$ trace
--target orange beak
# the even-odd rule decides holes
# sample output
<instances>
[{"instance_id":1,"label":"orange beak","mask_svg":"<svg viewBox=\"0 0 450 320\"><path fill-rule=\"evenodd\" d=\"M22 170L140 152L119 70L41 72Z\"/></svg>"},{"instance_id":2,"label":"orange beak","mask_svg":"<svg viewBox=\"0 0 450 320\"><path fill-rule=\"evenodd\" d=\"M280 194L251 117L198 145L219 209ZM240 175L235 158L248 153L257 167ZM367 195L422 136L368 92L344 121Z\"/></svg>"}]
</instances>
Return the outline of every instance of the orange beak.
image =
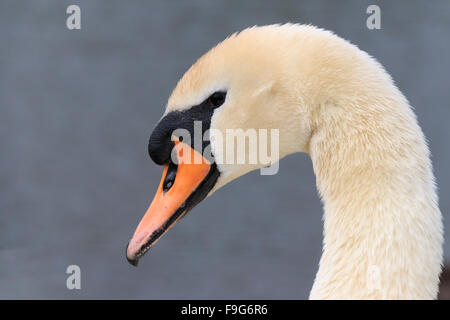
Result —
<instances>
[{"instance_id":1,"label":"orange beak","mask_svg":"<svg viewBox=\"0 0 450 320\"><path fill-rule=\"evenodd\" d=\"M132 265L137 266L138 261L152 245L194 206L204 198L211 189L215 182L218 176L214 166L210 163L198 152L183 142L175 141L175 149L178 164L171 163L164 165L162 177L156 194L153 200L139 224L135 232L128 245L126 255L128 260Z\"/></svg>"}]
</instances>

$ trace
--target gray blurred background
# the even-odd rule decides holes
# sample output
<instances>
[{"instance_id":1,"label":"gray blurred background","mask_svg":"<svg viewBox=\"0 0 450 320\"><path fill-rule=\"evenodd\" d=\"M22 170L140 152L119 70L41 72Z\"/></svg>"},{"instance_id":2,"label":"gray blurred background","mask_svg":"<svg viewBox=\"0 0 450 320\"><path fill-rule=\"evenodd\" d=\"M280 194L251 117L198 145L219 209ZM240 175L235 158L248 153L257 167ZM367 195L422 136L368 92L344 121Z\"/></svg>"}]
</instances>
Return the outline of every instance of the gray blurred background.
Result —
<instances>
[{"instance_id":1,"label":"gray blurred background","mask_svg":"<svg viewBox=\"0 0 450 320\"><path fill-rule=\"evenodd\" d=\"M161 168L153 164L147 154L148 136L162 114L168 97L180 76L200 56L228 35L249 26L286 22L310 23L331 30L373 55L383 64L415 108L420 123L429 141L440 194L440 206L445 218L450 209L450 124L449 61L450 1L218 1L122 1L0 0L0 298L150 298L308 298L321 253L322 210L309 157L303 154L292 155L281 161L279 174L261 177L258 172L251 173L228 185L198 206L160 241L142 260L138 269L129 266L125 258L125 247L153 196L160 179ZM65 10L69 4L80 4L82 30L67 31ZM81 290L66 290L66 267L72 264L80 265L82 274ZM368 30L366 9L369 4L380 4L382 30ZM450 246L445 244L446 259L450 259ZM450 224L448 217L445 222L448 235Z\"/></svg>"}]
</instances>

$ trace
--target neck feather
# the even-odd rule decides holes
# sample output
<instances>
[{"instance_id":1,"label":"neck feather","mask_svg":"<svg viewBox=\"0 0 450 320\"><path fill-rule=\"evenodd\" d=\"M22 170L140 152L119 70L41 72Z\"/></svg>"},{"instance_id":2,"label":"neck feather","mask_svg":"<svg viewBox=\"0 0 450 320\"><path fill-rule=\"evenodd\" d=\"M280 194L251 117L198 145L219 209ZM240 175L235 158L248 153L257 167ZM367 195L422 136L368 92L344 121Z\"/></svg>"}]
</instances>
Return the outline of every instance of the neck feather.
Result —
<instances>
[{"instance_id":1,"label":"neck feather","mask_svg":"<svg viewBox=\"0 0 450 320\"><path fill-rule=\"evenodd\" d=\"M353 107L351 115L347 113L350 101L345 102L346 111L338 104L326 105L313 133L309 146L317 181L317 186L324 204L324 230L323 253L310 298L399 299L434 299L437 295L442 259L442 229L441 214L438 208L429 154L422 132L410 107L399 91L393 85L388 95L374 97L361 108L361 99L358 107Z\"/></svg>"}]
</instances>

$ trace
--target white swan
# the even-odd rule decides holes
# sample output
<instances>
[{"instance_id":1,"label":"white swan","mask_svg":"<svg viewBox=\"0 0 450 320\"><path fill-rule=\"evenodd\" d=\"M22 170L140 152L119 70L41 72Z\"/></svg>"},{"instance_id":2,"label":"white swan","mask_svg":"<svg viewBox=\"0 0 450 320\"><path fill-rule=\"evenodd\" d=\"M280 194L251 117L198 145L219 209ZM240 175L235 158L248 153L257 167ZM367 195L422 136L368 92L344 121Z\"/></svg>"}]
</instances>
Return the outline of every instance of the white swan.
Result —
<instances>
[{"instance_id":1,"label":"white swan","mask_svg":"<svg viewBox=\"0 0 450 320\"><path fill-rule=\"evenodd\" d=\"M307 152L312 159L318 189L324 205L324 230L323 253L311 293L310 299L433 299L437 297L442 260L443 229L428 149L422 132L408 102L379 63L355 46L331 33L311 26L285 24L251 28L229 37L198 60L180 80L169 99L165 113L150 137L149 152L154 162L164 165L163 178L154 200L138 227L127 248L127 258L133 264L179 219L196 204L228 182L252 170L261 168L264 164L223 164L205 160L202 165L174 164L169 160L174 137L173 129L182 128L192 131L194 120L202 120L203 130L214 129L224 133L229 128L279 128L279 158L297 152ZM213 140L210 145L214 157L224 157L225 149ZM196 155L209 146L209 142L205 142L187 152ZM175 143L176 147L190 145L185 141Z\"/></svg>"}]
</instances>

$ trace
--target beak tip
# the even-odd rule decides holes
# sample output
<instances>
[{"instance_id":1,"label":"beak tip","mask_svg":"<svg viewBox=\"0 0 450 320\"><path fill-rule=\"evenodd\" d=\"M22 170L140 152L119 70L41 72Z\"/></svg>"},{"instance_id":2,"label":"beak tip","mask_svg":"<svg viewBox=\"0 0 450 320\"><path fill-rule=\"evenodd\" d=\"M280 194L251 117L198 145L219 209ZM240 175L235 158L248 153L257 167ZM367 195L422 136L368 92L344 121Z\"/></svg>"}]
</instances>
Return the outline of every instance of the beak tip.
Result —
<instances>
[{"instance_id":1,"label":"beak tip","mask_svg":"<svg viewBox=\"0 0 450 320\"><path fill-rule=\"evenodd\" d=\"M129 259L127 256L127 260L132 266L137 267L138 265L139 260L137 259Z\"/></svg>"},{"instance_id":2,"label":"beak tip","mask_svg":"<svg viewBox=\"0 0 450 320\"><path fill-rule=\"evenodd\" d=\"M129 244L128 242L126 249L126 258L129 263L133 266L136 267L138 266L139 259L137 258L129 258L128 253L128 248Z\"/></svg>"}]
</instances>

